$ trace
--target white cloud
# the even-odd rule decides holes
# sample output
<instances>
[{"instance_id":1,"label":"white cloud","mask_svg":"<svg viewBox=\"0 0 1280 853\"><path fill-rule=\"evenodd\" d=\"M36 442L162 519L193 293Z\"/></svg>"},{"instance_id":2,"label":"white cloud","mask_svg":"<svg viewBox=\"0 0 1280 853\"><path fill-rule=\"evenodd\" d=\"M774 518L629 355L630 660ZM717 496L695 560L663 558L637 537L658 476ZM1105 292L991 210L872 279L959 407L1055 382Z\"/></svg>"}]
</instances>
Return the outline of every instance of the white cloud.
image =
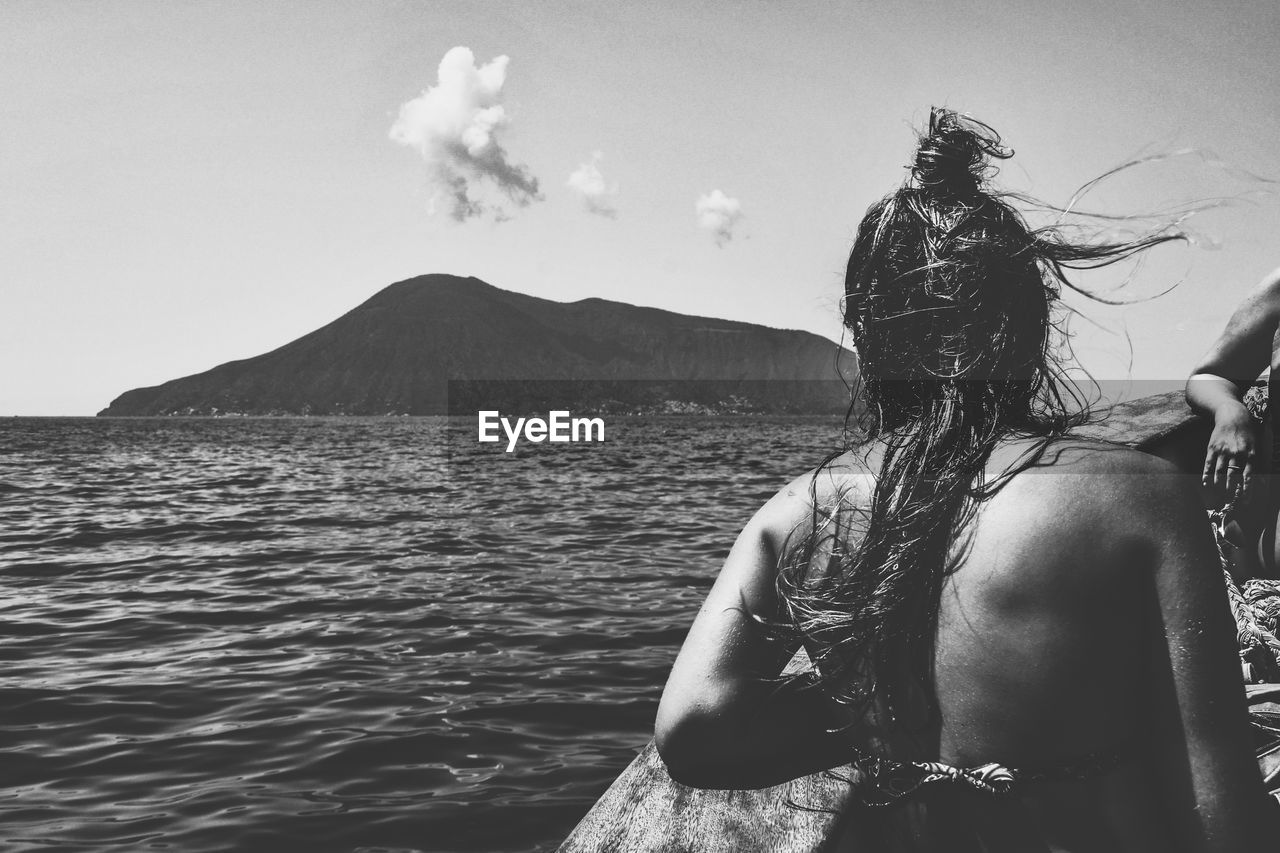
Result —
<instances>
[{"instance_id":1,"label":"white cloud","mask_svg":"<svg viewBox=\"0 0 1280 853\"><path fill-rule=\"evenodd\" d=\"M438 68L438 83L403 105L389 135L393 141L417 149L428 166L430 178L440 194L447 196L453 218L460 221L492 211L497 219L509 216L501 206L483 203L474 196L474 185L488 179L514 203L522 207L542 198L537 180L524 166L513 164L497 137L509 121L501 101L509 57L501 56L478 68L471 50L460 46L447 51Z\"/></svg>"},{"instance_id":2,"label":"white cloud","mask_svg":"<svg viewBox=\"0 0 1280 853\"><path fill-rule=\"evenodd\" d=\"M733 238L733 231L742 216L740 200L726 196L720 189L714 189L709 193L700 196L695 205L698 227L711 231L718 246L722 246Z\"/></svg>"},{"instance_id":3,"label":"white cloud","mask_svg":"<svg viewBox=\"0 0 1280 853\"><path fill-rule=\"evenodd\" d=\"M567 185L581 195L589 212L610 218L617 217L616 201L618 190L618 183L607 184L598 165L603 156L602 152L596 151L589 162L581 164L568 178Z\"/></svg>"}]
</instances>

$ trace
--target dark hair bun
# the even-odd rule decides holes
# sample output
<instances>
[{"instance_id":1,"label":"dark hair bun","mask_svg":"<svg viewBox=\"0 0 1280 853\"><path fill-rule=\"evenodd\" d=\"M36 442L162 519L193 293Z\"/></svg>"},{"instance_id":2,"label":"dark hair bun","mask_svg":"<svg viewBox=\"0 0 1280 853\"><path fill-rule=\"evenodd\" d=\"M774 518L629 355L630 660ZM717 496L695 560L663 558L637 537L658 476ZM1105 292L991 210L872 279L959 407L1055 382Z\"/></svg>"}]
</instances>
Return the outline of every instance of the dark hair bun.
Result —
<instances>
[{"instance_id":1,"label":"dark hair bun","mask_svg":"<svg viewBox=\"0 0 1280 853\"><path fill-rule=\"evenodd\" d=\"M935 107L931 110L928 133L920 138L911 174L921 189L950 194L971 194L977 192L985 181L995 173L995 167L988 162L990 158L1007 159L1013 155L1013 151L1001 145L1000 137L992 128L976 120L947 109Z\"/></svg>"}]
</instances>

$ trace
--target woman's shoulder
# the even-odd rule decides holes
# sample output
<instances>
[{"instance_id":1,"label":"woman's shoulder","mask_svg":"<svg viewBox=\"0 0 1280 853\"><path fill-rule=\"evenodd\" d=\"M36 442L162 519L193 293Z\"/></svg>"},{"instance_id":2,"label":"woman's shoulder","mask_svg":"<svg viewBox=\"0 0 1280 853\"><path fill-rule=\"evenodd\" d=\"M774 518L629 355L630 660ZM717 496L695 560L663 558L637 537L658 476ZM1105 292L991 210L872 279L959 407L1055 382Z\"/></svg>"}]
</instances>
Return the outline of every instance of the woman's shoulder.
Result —
<instances>
[{"instance_id":1,"label":"woman's shoulder","mask_svg":"<svg viewBox=\"0 0 1280 853\"><path fill-rule=\"evenodd\" d=\"M777 553L783 553L798 535L806 535L816 526L831 522L855 508L868 505L875 485L872 462L865 453L847 451L799 475L782 488L759 510L751 521L774 547Z\"/></svg>"},{"instance_id":2,"label":"woman's shoulder","mask_svg":"<svg viewBox=\"0 0 1280 853\"><path fill-rule=\"evenodd\" d=\"M1039 473L1044 472L1063 475L1098 476L1110 473L1168 475L1182 473L1172 463L1151 454L1120 444L1072 435L1050 438L1019 438L1003 443L992 453L988 468L988 476L999 475L1002 471Z\"/></svg>"},{"instance_id":3,"label":"woman's shoulder","mask_svg":"<svg viewBox=\"0 0 1280 853\"><path fill-rule=\"evenodd\" d=\"M1009 442L993 452L988 471L988 483L997 483L995 504L1005 507L1018 504L1025 511L1035 513L1036 508L1054 507L1053 517L1099 529L1128 528L1169 516L1170 509L1199 505L1198 478L1162 458L1126 446L1071 436L1032 443Z\"/></svg>"},{"instance_id":4,"label":"woman's shoulder","mask_svg":"<svg viewBox=\"0 0 1280 853\"><path fill-rule=\"evenodd\" d=\"M962 556L992 573L988 580L1003 579L1009 586L993 585L992 590L1073 590L1088 596L1123 577L1158 566L1159 554L1186 546L1189 538L1209 534L1194 477L1183 473L1168 461L1127 447L1086 440L1067 438L1045 443L1039 457L1017 470L1003 483L987 478L992 492L973 518ZM994 468L1018 458L1017 446L999 448L992 461Z\"/></svg>"},{"instance_id":5,"label":"woman's shoulder","mask_svg":"<svg viewBox=\"0 0 1280 853\"><path fill-rule=\"evenodd\" d=\"M1132 519L1162 515L1169 501L1196 501L1195 479L1166 460L1122 445L1069 435L1055 438L1017 438L998 445L989 460L985 478L998 506L1020 505L1020 514L1047 506L1072 507L1080 524L1098 524L1103 518ZM750 523L778 554L822 524L847 523L870 505L876 481L874 472L878 462L875 451L847 451L790 480L757 512Z\"/></svg>"},{"instance_id":6,"label":"woman's shoulder","mask_svg":"<svg viewBox=\"0 0 1280 853\"><path fill-rule=\"evenodd\" d=\"M1049 439L1011 441L1000 446L992 453L987 470L987 483L1000 483L1005 479L1012 485L1051 492L1066 491L1084 491L1102 498L1110 496L1129 496L1169 487L1174 480L1191 482L1194 478L1165 459L1124 445L1074 436Z\"/></svg>"}]
</instances>

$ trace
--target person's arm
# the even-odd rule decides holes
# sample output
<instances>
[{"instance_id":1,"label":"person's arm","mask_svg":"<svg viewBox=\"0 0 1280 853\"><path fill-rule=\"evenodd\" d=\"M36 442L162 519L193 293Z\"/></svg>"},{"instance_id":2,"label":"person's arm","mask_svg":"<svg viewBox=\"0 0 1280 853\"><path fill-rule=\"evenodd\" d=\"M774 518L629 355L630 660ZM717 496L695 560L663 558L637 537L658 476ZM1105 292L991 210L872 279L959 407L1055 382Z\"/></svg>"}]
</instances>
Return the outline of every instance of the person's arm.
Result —
<instances>
[{"instance_id":1,"label":"person's arm","mask_svg":"<svg viewBox=\"0 0 1280 853\"><path fill-rule=\"evenodd\" d=\"M1233 381L1209 372L1197 372L1191 376L1186 387L1187 399L1193 410L1213 418L1213 429L1207 444L1201 479L1203 485L1215 487L1228 497L1237 484L1245 496L1251 495L1259 459L1257 434L1253 420L1243 403L1243 395L1249 383Z\"/></svg>"},{"instance_id":2,"label":"person's arm","mask_svg":"<svg viewBox=\"0 0 1280 853\"><path fill-rule=\"evenodd\" d=\"M1164 811L1189 850L1216 853L1263 850L1280 838L1280 823L1265 790L1255 757L1236 645L1236 627L1228 605L1220 565L1195 487L1169 464L1152 459L1152 474L1140 475L1128 484L1135 491L1127 497L1126 523L1140 538L1142 550L1149 556L1153 596L1147 730L1150 734L1152 771L1165 805Z\"/></svg>"},{"instance_id":3,"label":"person's arm","mask_svg":"<svg viewBox=\"0 0 1280 853\"><path fill-rule=\"evenodd\" d=\"M1228 493L1238 484L1249 495L1258 460L1257 434L1252 421L1241 400L1250 384L1270 365L1274 337L1280 320L1280 274L1279 270L1269 276L1243 300L1232 315L1225 330L1193 370L1186 386L1186 400L1194 411L1213 418L1214 428L1207 446L1202 482Z\"/></svg>"},{"instance_id":4,"label":"person's arm","mask_svg":"<svg viewBox=\"0 0 1280 853\"><path fill-rule=\"evenodd\" d=\"M829 703L822 691L802 680L779 681L778 676L796 649L757 623L752 614L772 621L781 615L775 585L781 545L796 524L803 524L809 504L802 481L797 481L766 504L741 532L696 619L675 662L660 703L656 725L656 746L674 781L698 788L752 789L771 786L847 762L848 736L838 734Z\"/></svg>"}]
</instances>

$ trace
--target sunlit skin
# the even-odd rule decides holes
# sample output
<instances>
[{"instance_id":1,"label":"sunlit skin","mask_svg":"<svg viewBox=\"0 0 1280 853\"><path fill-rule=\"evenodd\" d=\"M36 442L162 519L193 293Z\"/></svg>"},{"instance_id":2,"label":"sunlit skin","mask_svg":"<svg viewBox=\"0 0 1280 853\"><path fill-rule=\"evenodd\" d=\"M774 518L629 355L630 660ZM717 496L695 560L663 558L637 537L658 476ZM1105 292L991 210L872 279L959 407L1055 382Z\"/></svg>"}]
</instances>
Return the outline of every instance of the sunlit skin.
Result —
<instances>
[{"instance_id":1,"label":"sunlit skin","mask_svg":"<svg viewBox=\"0 0 1280 853\"><path fill-rule=\"evenodd\" d=\"M1276 577L1280 559L1277 536L1280 490L1271 485L1271 450L1275 424L1275 403L1269 404L1266 421L1260 429L1246 411L1242 399L1248 387L1270 366L1269 399L1280 400L1280 269L1269 274L1236 308L1222 334L1196 366L1186 386L1187 401L1196 412L1214 419L1205 459L1202 480L1222 501L1235 495L1242 510L1228 535L1238 546L1236 571L1243 576Z\"/></svg>"},{"instance_id":2,"label":"sunlit skin","mask_svg":"<svg viewBox=\"0 0 1280 853\"><path fill-rule=\"evenodd\" d=\"M979 833L988 851L1237 851L1261 849L1267 805L1253 755L1230 615L1195 479L1146 454L1077 440L1055 442L1038 466L1018 474L983 506L961 537L966 546L943 591L935 655L935 685L942 721L931 737L938 759L962 767L998 760L1012 767L1052 765L1109 749L1123 754L1118 767L1087 779L1022 784L1009 797L952 799L948 819ZM658 747L675 780L702 787L762 787L846 762L858 736L831 730L847 723L817 691L778 690L772 681L795 649L757 629L747 613L776 616L779 608L774 585L779 558L810 518L812 472L797 479L766 504L744 528L689 633L663 694L657 721ZM816 475L818 502L827 504L841 494L848 508L866 507L880 453L874 446L868 456L848 454ZM1015 466L1030 444L1024 439L1000 443L987 464L989 478ZM844 849L857 850L850 827Z\"/></svg>"}]
</instances>

